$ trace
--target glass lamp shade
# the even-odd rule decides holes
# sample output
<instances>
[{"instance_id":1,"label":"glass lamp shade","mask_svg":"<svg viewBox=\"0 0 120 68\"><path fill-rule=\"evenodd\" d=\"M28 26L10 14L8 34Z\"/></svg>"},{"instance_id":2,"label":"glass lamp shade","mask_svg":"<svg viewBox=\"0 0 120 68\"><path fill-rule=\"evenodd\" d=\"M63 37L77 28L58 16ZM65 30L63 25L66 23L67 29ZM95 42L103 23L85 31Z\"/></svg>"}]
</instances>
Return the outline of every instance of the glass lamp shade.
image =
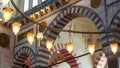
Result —
<instances>
[{"instance_id":1,"label":"glass lamp shade","mask_svg":"<svg viewBox=\"0 0 120 68\"><path fill-rule=\"evenodd\" d=\"M71 53L73 50L73 46L75 45L71 42L69 42L66 44L66 48L69 53Z\"/></svg>"},{"instance_id":2,"label":"glass lamp shade","mask_svg":"<svg viewBox=\"0 0 120 68\"><path fill-rule=\"evenodd\" d=\"M5 20L5 22L9 20L11 17L13 13L13 10L11 8L5 7L7 8L3 8L3 17Z\"/></svg>"},{"instance_id":3,"label":"glass lamp shade","mask_svg":"<svg viewBox=\"0 0 120 68\"><path fill-rule=\"evenodd\" d=\"M12 29L15 35L17 35L20 30L20 28L21 24L18 22L14 22L12 25Z\"/></svg>"},{"instance_id":4,"label":"glass lamp shade","mask_svg":"<svg viewBox=\"0 0 120 68\"><path fill-rule=\"evenodd\" d=\"M32 33L30 31L27 35L27 39L30 45L32 45L32 44L34 41L34 36L36 36Z\"/></svg>"},{"instance_id":5,"label":"glass lamp shade","mask_svg":"<svg viewBox=\"0 0 120 68\"><path fill-rule=\"evenodd\" d=\"M46 42L46 46L49 52L52 48L53 40L51 39L47 39Z\"/></svg>"},{"instance_id":6,"label":"glass lamp shade","mask_svg":"<svg viewBox=\"0 0 120 68\"><path fill-rule=\"evenodd\" d=\"M95 50L95 45L94 44L90 44L89 46L88 44L88 49L91 55L93 55L93 54Z\"/></svg>"},{"instance_id":7,"label":"glass lamp shade","mask_svg":"<svg viewBox=\"0 0 120 68\"><path fill-rule=\"evenodd\" d=\"M43 33L41 32L40 31L37 35L37 38L40 42L43 38Z\"/></svg>"},{"instance_id":8,"label":"glass lamp shade","mask_svg":"<svg viewBox=\"0 0 120 68\"><path fill-rule=\"evenodd\" d=\"M111 43L110 46L113 53L116 54L116 53L118 49L118 44L116 43Z\"/></svg>"}]
</instances>

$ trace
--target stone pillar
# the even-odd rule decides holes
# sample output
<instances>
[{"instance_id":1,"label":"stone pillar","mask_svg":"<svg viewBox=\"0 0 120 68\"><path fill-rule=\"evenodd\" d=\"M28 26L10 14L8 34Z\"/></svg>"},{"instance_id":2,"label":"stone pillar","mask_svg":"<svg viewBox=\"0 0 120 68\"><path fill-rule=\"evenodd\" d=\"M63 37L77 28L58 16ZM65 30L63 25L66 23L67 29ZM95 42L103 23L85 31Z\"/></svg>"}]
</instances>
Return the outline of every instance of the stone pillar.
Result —
<instances>
[{"instance_id":1,"label":"stone pillar","mask_svg":"<svg viewBox=\"0 0 120 68\"><path fill-rule=\"evenodd\" d=\"M118 59L117 54L115 55L113 54L109 46L105 47L103 49L107 58L108 64L108 68L119 68Z\"/></svg>"},{"instance_id":2,"label":"stone pillar","mask_svg":"<svg viewBox=\"0 0 120 68\"><path fill-rule=\"evenodd\" d=\"M1 42L0 45L0 68L12 68L13 62L13 55L14 41L14 36L12 31L8 28L7 28L0 24L0 31L1 33L0 34L2 33L4 33L9 37L9 44L6 46L8 47L2 47L1 45L4 43L8 43L8 42ZM1 41L6 41L6 37L2 35L3 36L0 35L1 37L0 38L1 39L3 40ZM5 39L4 40L4 38L5 38Z\"/></svg>"},{"instance_id":3,"label":"stone pillar","mask_svg":"<svg viewBox=\"0 0 120 68\"><path fill-rule=\"evenodd\" d=\"M109 57L107 58L108 62L108 68L119 68L119 66L117 56L111 56L113 57Z\"/></svg>"}]
</instances>

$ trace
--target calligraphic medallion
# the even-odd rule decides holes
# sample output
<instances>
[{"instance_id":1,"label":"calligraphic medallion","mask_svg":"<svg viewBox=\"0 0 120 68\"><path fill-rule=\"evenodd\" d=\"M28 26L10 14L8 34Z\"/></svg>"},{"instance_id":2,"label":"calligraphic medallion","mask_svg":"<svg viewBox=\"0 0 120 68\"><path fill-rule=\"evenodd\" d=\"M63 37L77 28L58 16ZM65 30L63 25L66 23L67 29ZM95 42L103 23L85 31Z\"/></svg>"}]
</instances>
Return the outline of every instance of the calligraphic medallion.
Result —
<instances>
[{"instance_id":1,"label":"calligraphic medallion","mask_svg":"<svg viewBox=\"0 0 120 68\"><path fill-rule=\"evenodd\" d=\"M10 39L9 41L9 36L8 35L4 33L0 33L0 46L4 47L8 47L9 45Z\"/></svg>"},{"instance_id":2,"label":"calligraphic medallion","mask_svg":"<svg viewBox=\"0 0 120 68\"><path fill-rule=\"evenodd\" d=\"M103 0L91 0L91 3L90 4L92 8L97 8L101 5L102 1Z\"/></svg>"}]
</instances>

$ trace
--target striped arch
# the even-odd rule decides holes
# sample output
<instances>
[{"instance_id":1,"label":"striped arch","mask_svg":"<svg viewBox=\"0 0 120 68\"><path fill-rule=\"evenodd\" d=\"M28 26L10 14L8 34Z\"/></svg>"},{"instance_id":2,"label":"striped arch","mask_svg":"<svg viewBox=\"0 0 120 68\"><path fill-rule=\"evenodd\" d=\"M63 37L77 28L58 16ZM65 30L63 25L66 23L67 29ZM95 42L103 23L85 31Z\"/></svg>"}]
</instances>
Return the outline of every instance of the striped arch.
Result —
<instances>
[{"instance_id":1,"label":"striped arch","mask_svg":"<svg viewBox=\"0 0 120 68\"><path fill-rule=\"evenodd\" d=\"M99 52L95 58L94 64L94 68L104 68L106 63L107 63L107 58L103 52Z\"/></svg>"},{"instance_id":2,"label":"striped arch","mask_svg":"<svg viewBox=\"0 0 120 68\"><path fill-rule=\"evenodd\" d=\"M63 61L64 59L64 57L62 56L58 56L58 57L54 59L55 60L50 63L54 64L59 61ZM54 65L55 68L59 68L59 65ZM52 68L52 67L51 66L51 68Z\"/></svg>"},{"instance_id":3,"label":"striped arch","mask_svg":"<svg viewBox=\"0 0 120 68\"><path fill-rule=\"evenodd\" d=\"M119 9L113 18L110 24L109 30L119 30L120 28L120 9ZM114 41L120 43L120 34L118 33L112 33L109 35L109 39L111 39L108 41L113 42Z\"/></svg>"},{"instance_id":4,"label":"striped arch","mask_svg":"<svg viewBox=\"0 0 120 68\"><path fill-rule=\"evenodd\" d=\"M99 32L104 31L104 26L103 22L96 12L95 12L89 8L82 6L73 6L71 7L70 7L64 10L58 15L56 17L51 23L49 26L52 27L62 29L73 19L79 17L86 17L93 21L93 22L96 26ZM45 34L45 36L46 34L45 39L49 38L53 38L51 39L55 40L60 32L59 31L51 30L46 30ZM101 43L104 43L106 41L105 34L103 34L102 33L101 38L103 42Z\"/></svg>"},{"instance_id":5,"label":"striped arch","mask_svg":"<svg viewBox=\"0 0 120 68\"><path fill-rule=\"evenodd\" d=\"M59 51L62 56L60 56L51 63L54 64L60 61L63 61L64 59L67 60L75 57L77 55L72 52L72 54L69 53L66 49L66 44L57 44L59 45L54 45L54 46L51 51L50 53L51 53L49 60L50 59L52 58L51 55L55 53L53 52L55 52ZM70 65L71 68L76 68L80 67L80 62L78 60L80 59L74 59L66 62ZM57 66L58 68L58 65Z\"/></svg>"},{"instance_id":6,"label":"striped arch","mask_svg":"<svg viewBox=\"0 0 120 68\"><path fill-rule=\"evenodd\" d=\"M31 59L29 56L25 61L24 64L28 65L29 68L32 68L32 64Z\"/></svg>"},{"instance_id":7,"label":"striped arch","mask_svg":"<svg viewBox=\"0 0 120 68\"><path fill-rule=\"evenodd\" d=\"M34 62L35 60L34 59L35 55L32 49L28 47L23 47L19 49L16 54L14 58L13 64L14 62L13 68L21 68L22 67L24 63L26 63L25 59L26 61L28 58L31 59L31 68L34 67Z\"/></svg>"},{"instance_id":8,"label":"striped arch","mask_svg":"<svg viewBox=\"0 0 120 68\"><path fill-rule=\"evenodd\" d=\"M57 15L55 19L51 22L49 26L52 27L62 29L73 19L77 17L86 17L92 20L93 22L96 26L99 32L104 31L104 27L103 22L96 12L89 8L82 6L73 6L71 7L70 7L64 10L59 14ZM41 47L44 47L40 49L42 49L42 53L46 53L42 55L47 55L45 54L49 55L48 50L47 52L45 45L46 47L45 42L45 40L49 38L55 40L56 40L57 36L59 35L60 31L50 30L48 28L44 34L44 38L41 42ZM40 62L42 63L39 63L39 65L44 66L48 64L48 63L47 59L48 60L48 56L46 56L47 58L44 57L40 57L42 61L43 58L45 60ZM107 35L103 34L101 36L102 44L103 44L107 41L106 36Z\"/></svg>"}]
</instances>

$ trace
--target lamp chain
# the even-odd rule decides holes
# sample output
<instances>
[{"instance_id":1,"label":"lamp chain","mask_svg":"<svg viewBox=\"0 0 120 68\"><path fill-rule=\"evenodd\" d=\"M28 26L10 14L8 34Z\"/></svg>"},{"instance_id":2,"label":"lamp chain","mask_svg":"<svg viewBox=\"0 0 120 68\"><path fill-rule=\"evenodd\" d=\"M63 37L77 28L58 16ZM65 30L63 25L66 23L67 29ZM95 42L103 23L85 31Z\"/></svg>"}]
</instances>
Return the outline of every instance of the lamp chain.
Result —
<instances>
[{"instance_id":1,"label":"lamp chain","mask_svg":"<svg viewBox=\"0 0 120 68\"><path fill-rule=\"evenodd\" d=\"M71 32L69 32L69 42L71 42ZM69 30L71 30L72 24L73 23L70 23Z\"/></svg>"},{"instance_id":2,"label":"lamp chain","mask_svg":"<svg viewBox=\"0 0 120 68\"><path fill-rule=\"evenodd\" d=\"M42 40L38 40L38 47L40 47L40 41ZM39 26L38 24L38 29L37 33L39 33Z\"/></svg>"}]
</instances>

